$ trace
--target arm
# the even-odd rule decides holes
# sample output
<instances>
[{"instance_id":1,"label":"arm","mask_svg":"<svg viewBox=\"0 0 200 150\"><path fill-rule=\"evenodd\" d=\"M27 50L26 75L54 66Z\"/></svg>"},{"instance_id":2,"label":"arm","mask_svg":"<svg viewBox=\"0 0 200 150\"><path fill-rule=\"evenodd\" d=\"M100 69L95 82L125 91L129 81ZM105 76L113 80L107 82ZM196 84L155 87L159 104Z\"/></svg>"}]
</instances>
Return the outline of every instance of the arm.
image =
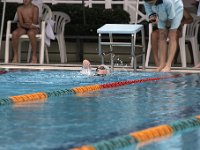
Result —
<instances>
[{"instance_id":1,"label":"arm","mask_svg":"<svg viewBox=\"0 0 200 150\"><path fill-rule=\"evenodd\" d=\"M39 8L36 6L34 6L33 11L33 18L32 23L30 27L31 28L35 29L33 28L39 28L38 22L39 20Z\"/></svg>"},{"instance_id":2,"label":"arm","mask_svg":"<svg viewBox=\"0 0 200 150\"><path fill-rule=\"evenodd\" d=\"M39 8L36 6L34 6L33 19L33 24L38 24L39 18Z\"/></svg>"},{"instance_id":3,"label":"arm","mask_svg":"<svg viewBox=\"0 0 200 150\"><path fill-rule=\"evenodd\" d=\"M153 12L151 7L153 7L151 5L145 2L144 1L144 5L145 11L148 17L152 14L155 13Z\"/></svg>"},{"instance_id":4,"label":"arm","mask_svg":"<svg viewBox=\"0 0 200 150\"><path fill-rule=\"evenodd\" d=\"M150 22L156 22L157 20L157 14L153 12L151 6L152 8L152 5L148 3L145 2L144 5L146 14L147 14L149 21Z\"/></svg>"}]
</instances>

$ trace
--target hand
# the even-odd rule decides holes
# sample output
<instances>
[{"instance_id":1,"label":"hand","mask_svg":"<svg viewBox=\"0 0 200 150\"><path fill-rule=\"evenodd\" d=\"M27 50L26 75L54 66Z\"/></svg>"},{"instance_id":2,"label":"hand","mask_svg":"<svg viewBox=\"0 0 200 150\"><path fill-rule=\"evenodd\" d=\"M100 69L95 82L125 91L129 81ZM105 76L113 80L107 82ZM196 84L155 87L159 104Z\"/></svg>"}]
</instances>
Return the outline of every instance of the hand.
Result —
<instances>
[{"instance_id":1,"label":"hand","mask_svg":"<svg viewBox=\"0 0 200 150\"><path fill-rule=\"evenodd\" d=\"M25 28L30 29L31 27L31 23L24 23L23 26Z\"/></svg>"},{"instance_id":2,"label":"hand","mask_svg":"<svg viewBox=\"0 0 200 150\"><path fill-rule=\"evenodd\" d=\"M151 17L149 20L150 23L156 23L157 22L157 18L155 17Z\"/></svg>"},{"instance_id":3,"label":"hand","mask_svg":"<svg viewBox=\"0 0 200 150\"><path fill-rule=\"evenodd\" d=\"M32 24L31 27L34 28L39 28L39 25L35 24Z\"/></svg>"},{"instance_id":4,"label":"hand","mask_svg":"<svg viewBox=\"0 0 200 150\"><path fill-rule=\"evenodd\" d=\"M166 23L166 28L169 29L170 29L172 21L173 20L168 20L164 23Z\"/></svg>"},{"instance_id":5,"label":"hand","mask_svg":"<svg viewBox=\"0 0 200 150\"><path fill-rule=\"evenodd\" d=\"M154 23L158 22L158 18L156 13L154 13L149 16L149 21L150 23Z\"/></svg>"}]
</instances>

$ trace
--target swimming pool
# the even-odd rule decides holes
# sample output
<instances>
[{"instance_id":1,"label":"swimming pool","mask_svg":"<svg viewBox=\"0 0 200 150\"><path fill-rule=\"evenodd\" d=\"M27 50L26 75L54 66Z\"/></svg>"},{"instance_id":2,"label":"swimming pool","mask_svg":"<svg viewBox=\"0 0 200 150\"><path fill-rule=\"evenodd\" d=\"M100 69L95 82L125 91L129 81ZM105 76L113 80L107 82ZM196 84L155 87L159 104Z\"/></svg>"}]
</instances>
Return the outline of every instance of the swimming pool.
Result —
<instances>
[{"instance_id":1,"label":"swimming pool","mask_svg":"<svg viewBox=\"0 0 200 150\"><path fill-rule=\"evenodd\" d=\"M36 150L64 150L93 143L97 143L103 140L108 140L120 136L126 135L131 132L137 131L163 124L168 124L177 120L195 116L200 114L199 100L200 88L200 74L181 74L181 76L176 78L168 78L160 80L145 82L112 88L107 88L95 91L75 94L71 93L64 95L51 97L45 100L31 102L1 105L0 110L1 115L0 120L0 149L25 150L23 149ZM58 91L64 89L70 89L81 86L107 83L121 81L144 79L167 76L172 76L175 74L163 73L131 72L125 71L115 71L111 75L106 77L88 76L81 75L78 71L28 71L13 71L0 75L0 88L1 98L28 93ZM172 149L176 150L187 149L198 149L200 142L200 128L195 128L186 132L180 133L169 138L148 144L133 145L123 148L123 150L132 150L138 148L144 150L161 150Z\"/></svg>"}]
</instances>

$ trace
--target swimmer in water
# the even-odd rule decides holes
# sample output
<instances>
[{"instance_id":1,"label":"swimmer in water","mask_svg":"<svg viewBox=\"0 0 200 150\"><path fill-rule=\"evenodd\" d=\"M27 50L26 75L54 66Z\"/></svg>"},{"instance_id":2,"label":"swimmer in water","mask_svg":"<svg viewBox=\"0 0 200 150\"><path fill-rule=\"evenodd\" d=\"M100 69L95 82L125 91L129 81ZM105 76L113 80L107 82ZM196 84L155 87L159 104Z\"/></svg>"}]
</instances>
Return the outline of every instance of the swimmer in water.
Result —
<instances>
[{"instance_id":1,"label":"swimmer in water","mask_svg":"<svg viewBox=\"0 0 200 150\"><path fill-rule=\"evenodd\" d=\"M84 61L83 59L82 70L79 72L86 75L94 75L92 73L91 64L89 60L85 59ZM98 66L96 70L96 74L95 72L94 76L105 76L110 73L110 70L108 66L101 64L103 65Z\"/></svg>"}]
</instances>

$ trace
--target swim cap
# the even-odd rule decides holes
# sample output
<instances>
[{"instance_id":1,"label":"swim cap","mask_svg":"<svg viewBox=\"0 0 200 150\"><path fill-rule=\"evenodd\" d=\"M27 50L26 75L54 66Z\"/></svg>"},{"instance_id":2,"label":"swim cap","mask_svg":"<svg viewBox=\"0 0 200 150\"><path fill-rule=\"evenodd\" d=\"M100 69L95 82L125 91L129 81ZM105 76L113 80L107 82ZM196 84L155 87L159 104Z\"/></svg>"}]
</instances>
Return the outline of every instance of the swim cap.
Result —
<instances>
[{"instance_id":1,"label":"swim cap","mask_svg":"<svg viewBox=\"0 0 200 150\"><path fill-rule=\"evenodd\" d=\"M109 68L108 66L104 65L99 65L101 66L97 67L96 72L97 75L106 75L110 73Z\"/></svg>"}]
</instances>

